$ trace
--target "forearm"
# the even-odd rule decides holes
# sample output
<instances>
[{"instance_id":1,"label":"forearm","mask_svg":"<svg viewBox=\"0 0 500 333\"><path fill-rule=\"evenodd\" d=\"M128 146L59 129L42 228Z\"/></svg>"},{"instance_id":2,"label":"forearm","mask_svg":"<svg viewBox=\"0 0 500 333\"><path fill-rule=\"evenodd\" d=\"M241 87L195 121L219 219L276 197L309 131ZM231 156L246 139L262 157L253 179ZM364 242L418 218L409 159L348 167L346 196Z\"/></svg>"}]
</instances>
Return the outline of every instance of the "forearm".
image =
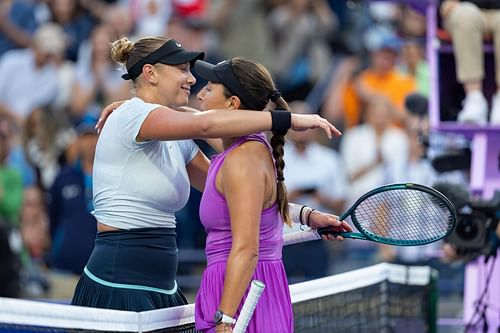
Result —
<instances>
[{"instance_id":1,"label":"forearm","mask_svg":"<svg viewBox=\"0 0 500 333\"><path fill-rule=\"evenodd\" d=\"M258 255L257 251L241 249L242 250L232 250L228 258L226 269L226 274L224 284L223 294L218 308L224 313L233 317L234 317L237 310L242 300L244 294L250 284L253 275L258 261Z\"/></svg>"},{"instance_id":2,"label":"forearm","mask_svg":"<svg viewBox=\"0 0 500 333\"><path fill-rule=\"evenodd\" d=\"M204 138L238 137L271 129L271 112L215 110L197 113L185 112L178 112L168 108L164 109L160 108L151 112L142 125L139 135L139 139L148 140L176 140L181 139Z\"/></svg>"},{"instance_id":3,"label":"forearm","mask_svg":"<svg viewBox=\"0 0 500 333\"><path fill-rule=\"evenodd\" d=\"M205 125L202 129L204 133L203 137L208 138L233 137L241 136L259 132L271 130L271 115L269 112L253 111L225 111L215 110L201 113L195 115L204 118L201 123Z\"/></svg>"},{"instance_id":4,"label":"forearm","mask_svg":"<svg viewBox=\"0 0 500 333\"><path fill-rule=\"evenodd\" d=\"M223 144L221 139L217 138L204 138L203 140L219 153L223 151ZM177 108L178 111L195 113L199 113L203 111L201 111L191 107L186 106L182 106Z\"/></svg>"}]
</instances>

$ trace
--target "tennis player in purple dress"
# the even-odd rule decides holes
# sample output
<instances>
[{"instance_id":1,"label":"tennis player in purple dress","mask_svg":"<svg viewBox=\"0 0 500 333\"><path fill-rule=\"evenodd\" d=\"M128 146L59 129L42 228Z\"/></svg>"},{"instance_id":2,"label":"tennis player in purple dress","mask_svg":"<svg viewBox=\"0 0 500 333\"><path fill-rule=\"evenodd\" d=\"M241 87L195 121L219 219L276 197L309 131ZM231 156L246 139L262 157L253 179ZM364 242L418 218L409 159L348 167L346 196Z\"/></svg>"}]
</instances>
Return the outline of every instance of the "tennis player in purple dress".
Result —
<instances>
[{"instance_id":1,"label":"tennis player in purple dress","mask_svg":"<svg viewBox=\"0 0 500 333\"><path fill-rule=\"evenodd\" d=\"M197 329L206 332L231 332L248 292L251 279L261 280L266 285L246 332L265 333L280 333L293 332L293 315L287 278L282 261L283 223L291 223L283 175L283 149L285 130L274 130L270 145L264 135L258 134L234 138L222 138L224 151L212 158L200 206L200 217L208 235L206 244L207 266L196 298L195 317ZM240 58L234 58L215 65L200 61L195 62L195 72L210 82L197 94L203 109L225 109L229 112L245 112L238 109L246 108L258 110L270 109L281 109L284 115L289 112L287 104L278 92L268 71L262 65ZM343 222L338 222L338 230L349 230L349 226Z\"/></svg>"}]
</instances>

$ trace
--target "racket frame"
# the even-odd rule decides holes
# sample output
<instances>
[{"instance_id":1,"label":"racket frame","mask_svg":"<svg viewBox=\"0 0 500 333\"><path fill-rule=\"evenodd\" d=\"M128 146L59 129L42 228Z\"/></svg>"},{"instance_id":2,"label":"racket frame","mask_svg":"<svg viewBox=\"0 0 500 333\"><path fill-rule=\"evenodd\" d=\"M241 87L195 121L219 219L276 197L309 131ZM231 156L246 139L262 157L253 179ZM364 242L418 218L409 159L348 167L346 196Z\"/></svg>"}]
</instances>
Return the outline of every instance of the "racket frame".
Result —
<instances>
[{"instance_id":1,"label":"racket frame","mask_svg":"<svg viewBox=\"0 0 500 333\"><path fill-rule=\"evenodd\" d=\"M418 184L412 183L396 183L375 188L359 197L351 207L339 217L339 220L344 220L351 215L351 221L359 232L335 232L329 229L329 227L323 228L318 228L317 232L320 235L330 234L342 236L346 238L368 240L389 245L406 246L411 246L422 245L432 243L447 237L453 230L456 224L457 216L456 211L452 203L440 192L432 188ZM441 200L451 213L451 220L445 234L437 236L431 239L423 241L415 240L392 240L385 237L381 237L367 233L358 221L353 213L360 204L368 198L376 194L392 190L415 190L427 193Z\"/></svg>"}]
</instances>

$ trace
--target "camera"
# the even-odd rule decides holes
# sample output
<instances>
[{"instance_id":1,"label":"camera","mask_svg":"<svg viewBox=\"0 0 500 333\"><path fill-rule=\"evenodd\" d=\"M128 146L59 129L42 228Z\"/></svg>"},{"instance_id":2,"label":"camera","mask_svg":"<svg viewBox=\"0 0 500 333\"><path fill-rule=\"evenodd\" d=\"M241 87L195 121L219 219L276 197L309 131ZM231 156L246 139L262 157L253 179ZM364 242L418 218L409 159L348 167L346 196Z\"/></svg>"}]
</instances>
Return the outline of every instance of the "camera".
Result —
<instances>
[{"instance_id":1,"label":"camera","mask_svg":"<svg viewBox=\"0 0 500 333\"><path fill-rule=\"evenodd\" d=\"M469 191L462 185L447 183L439 183L434 185L434 188L446 196L454 206L457 212L457 223L451 234L445 239L455 250L458 255L465 261L469 261L481 256L488 258L496 253L500 241L496 233L496 229L500 219L500 191L495 192L493 198L489 200L470 199Z\"/></svg>"}]
</instances>

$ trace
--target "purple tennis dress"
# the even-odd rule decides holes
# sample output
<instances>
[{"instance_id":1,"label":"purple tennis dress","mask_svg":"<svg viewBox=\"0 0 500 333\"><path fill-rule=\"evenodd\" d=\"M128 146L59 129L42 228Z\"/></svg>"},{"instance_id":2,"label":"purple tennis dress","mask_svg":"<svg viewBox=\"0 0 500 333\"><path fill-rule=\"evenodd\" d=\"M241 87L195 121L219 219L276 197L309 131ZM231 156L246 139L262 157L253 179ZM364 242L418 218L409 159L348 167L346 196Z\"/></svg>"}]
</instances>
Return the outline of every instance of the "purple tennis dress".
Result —
<instances>
[{"instance_id":1,"label":"purple tennis dress","mask_svg":"<svg viewBox=\"0 0 500 333\"><path fill-rule=\"evenodd\" d=\"M227 259L231 249L232 242L229 212L225 198L217 191L215 183L216 176L226 156L236 147L247 141L258 141L264 143L271 151L271 148L262 134L240 137L227 149L213 158L209 169L205 188L200 205L200 218L208 234L206 243L207 267L203 273L202 280L195 302L195 314L196 328L205 332L215 332L214 315L219 305L223 290ZM259 259L252 279L260 280L266 285L246 332L257 333L284 333L293 332L293 315L287 278L282 261L283 231L283 223L276 204L262 211L261 215L259 249ZM236 319L242 307L243 300L236 315ZM246 299L247 290L243 299Z\"/></svg>"}]
</instances>

